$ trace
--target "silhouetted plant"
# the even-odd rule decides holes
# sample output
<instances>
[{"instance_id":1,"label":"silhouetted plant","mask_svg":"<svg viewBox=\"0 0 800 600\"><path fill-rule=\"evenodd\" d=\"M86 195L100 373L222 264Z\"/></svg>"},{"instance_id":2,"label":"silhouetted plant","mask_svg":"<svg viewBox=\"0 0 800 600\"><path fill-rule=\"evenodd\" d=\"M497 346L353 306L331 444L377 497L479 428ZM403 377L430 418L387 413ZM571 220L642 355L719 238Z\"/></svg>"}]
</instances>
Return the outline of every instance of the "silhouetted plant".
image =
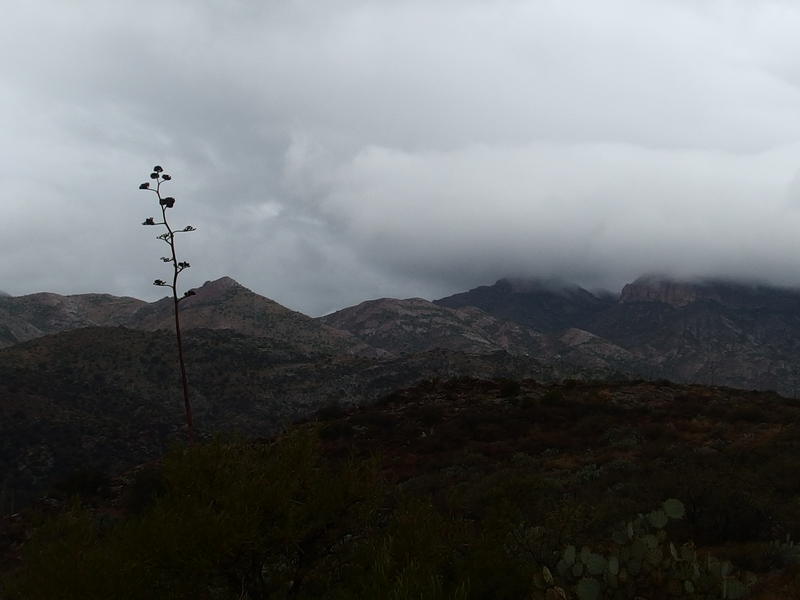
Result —
<instances>
[{"instance_id":1,"label":"silhouetted plant","mask_svg":"<svg viewBox=\"0 0 800 600\"><path fill-rule=\"evenodd\" d=\"M156 221L154 217L147 217L141 225L148 226L163 226L167 230L156 238L170 246L170 256L164 256L160 259L166 263L171 263L173 270L172 283L157 278L153 283L158 286L171 288L173 297L175 326L179 363L189 441L193 441L194 437L192 411L189 397L187 376L184 362L179 312L179 303L186 298L196 294L191 290L184 293L182 297L178 297L177 284L178 276L184 270L190 267L190 263L183 261L178 261L175 245L175 234L185 232L190 232L195 230L194 226L188 225L181 229L173 229L168 222L166 210L174 207L175 198L162 196L160 189L162 184L171 180L171 176L163 172L163 167L156 165L150 174L150 178L155 184L154 188L149 181L140 184L139 189L155 192L162 212L162 221Z\"/></svg>"}]
</instances>

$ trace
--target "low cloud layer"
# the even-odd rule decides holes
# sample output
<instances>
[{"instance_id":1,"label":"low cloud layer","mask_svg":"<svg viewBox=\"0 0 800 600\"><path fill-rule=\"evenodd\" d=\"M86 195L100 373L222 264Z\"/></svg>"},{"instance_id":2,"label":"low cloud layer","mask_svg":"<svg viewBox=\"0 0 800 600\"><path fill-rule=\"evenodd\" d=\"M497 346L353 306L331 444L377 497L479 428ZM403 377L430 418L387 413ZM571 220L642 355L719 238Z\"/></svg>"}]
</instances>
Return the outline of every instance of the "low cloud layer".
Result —
<instances>
[{"instance_id":1,"label":"low cloud layer","mask_svg":"<svg viewBox=\"0 0 800 600\"><path fill-rule=\"evenodd\" d=\"M185 283L192 286L225 274L295 309L317 315L367 298L386 295L437 297L507 276L556 276L592 287L615 288L642 273L656 271L682 276L727 276L800 286L800 9L792 2L637 1L532 3L519 0L418 2L195 2L83 3L80 11L58 2L28 3L12 2L0 48L0 114L4 217L0 223L0 288L15 295L42 290L70 293L101 291L155 299L159 291L148 284L164 272L153 231L137 225L157 210L151 196L135 189L157 161L172 173L176 224L193 224L199 231L181 239L181 252L192 264Z\"/></svg>"}]
</instances>

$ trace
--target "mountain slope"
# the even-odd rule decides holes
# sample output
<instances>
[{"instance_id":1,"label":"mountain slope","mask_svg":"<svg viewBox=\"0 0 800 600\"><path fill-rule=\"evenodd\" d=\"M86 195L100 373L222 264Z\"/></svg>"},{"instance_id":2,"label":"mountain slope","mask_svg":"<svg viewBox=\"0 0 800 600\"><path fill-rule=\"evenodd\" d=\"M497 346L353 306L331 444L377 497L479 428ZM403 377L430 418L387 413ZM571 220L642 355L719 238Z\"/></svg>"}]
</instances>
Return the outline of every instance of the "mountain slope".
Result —
<instances>
[{"instance_id":1,"label":"mountain slope","mask_svg":"<svg viewBox=\"0 0 800 600\"><path fill-rule=\"evenodd\" d=\"M625 287L619 303L596 316L586 329L625 348L650 363L658 375L679 381L689 381L762 389L777 389L786 394L797 394L800 375L800 291L725 282L686 282L649 278L643 278Z\"/></svg>"},{"instance_id":2,"label":"mountain slope","mask_svg":"<svg viewBox=\"0 0 800 600\"><path fill-rule=\"evenodd\" d=\"M479 354L504 351L517 355L541 355L544 336L532 330L507 321L501 321L475 308L450 309L419 298L401 300L384 298L359 304L320 318L322 322L341 330L347 331L372 346L394 353L427 351L438 348Z\"/></svg>"},{"instance_id":3,"label":"mountain slope","mask_svg":"<svg viewBox=\"0 0 800 600\"><path fill-rule=\"evenodd\" d=\"M0 350L0 487L22 499L76 470L91 469L117 471L159 456L173 440L182 438L183 416L173 334L164 330L146 331L117 327L109 328L81 328L41 337ZM480 356L439 350L386 359L340 354L302 353L296 344L239 334L230 330L193 329L185 334L185 353L196 428L201 436L225 431L259 437L272 435L290 422L331 404L368 404L393 391L425 380L472 375L485 378L523 376L541 378L550 377L542 364L529 358L516 358L502 352Z\"/></svg>"},{"instance_id":4,"label":"mountain slope","mask_svg":"<svg viewBox=\"0 0 800 600\"><path fill-rule=\"evenodd\" d=\"M770 394L665 384L574 383L546 386L534 381L489 381L464 378L401 389L374 406L318 414L322 422L299 426L272 440L224 440L177 449L161 462L141 466L103 486L96 480L78 480L32 510L0 520L0 586L10 599L152 598L155 581L162 596L189 598L224 597L285 597L287 587L295 598L390 598L400 582L418 598L430 591L432 580L445 598L601 598L718 598L722 589L751 589L748 599L798 598L794 544L772 541L797 538L800 519L797 478L787 477L800 459L799 405ZM620 597L618 580L586 576L585 565L574 571L562 560L580 546L589 565L626 559L633 568ZM41 526L43 513L52 513L54 504L68 511ZM648 569L626 557L640 552L646 546ZM539 572L551 573L550 588ZM81 493L83 507L69 493ZM698 588L682 585L688 576Z\"/></svg>"},{"instance_id":5,"label":"mountain slope","mask_svg":"<svg viewBox=\"0 0 800 600\"><path fill-rule=\"evenodd\" d=\"M117 297L106 294L85 294L65 296L45 292L15 297L0 295L0 348L48 334L81 327L102 326L113 326L123 324L147 302L129 297Z\"/></svg>"},{"instance_id":6,"label":"mountain slope","mask_svg":"<svg viewBox=\"0 0 800 600\"><path fill-rule=\"evenodd\" d=\"M377 352L345 332L336 330L300 313L291 310L242 286L229 277L223 277L195 289L195 295L181 301L181 322L183 330L198 328L231 330L246 335L269 339L280 345L290 344L299 352L335 353L339 352L373 354ZM174 330L173 300L168 297L152 303L128 297L117 297L105 294L88 294L69 296L47 293L39 293L18 297L0 297L0 348L53 333L85 327L123 326L151 331L161 329Z\"/></svg>"},{"instance_id":7,"label":"mountain slope","mask_svg":"<svg viewBox=\"0 0 800 600\"><path fill-rule=\"evenodd\" d=\"M420 299L397 300L384 298L360 304L320 318L325 322L339 329L348 331L371 346L396 354L442 349L477 354L504 352L517 357L530 357L549 364L552 371L567 377L594 376L601 374L643 373L647 370L637 356L617 345L581 329L571 328L565 331L543 334L523 325L496 318L474 307L451 309Z\"/></svg>"},{"instance_id":8,"label":"mountain slope","mask_svg":"<svg viewBox=\"0 0 800 600\"><path fill-rule=\"evenodd\" d=\"M197 328L212 329L227 329L244 335L267 339L294 346L297 351L319 353L346 352L374 354L374 351L346 332L340 331L303 314L289 309L265 297L255 293L228 277L223 277L195 289L195 295L180 301L182 329L189 330ZM143 306L126 321L126 326L151 331L161 329L174 330L173 302L171 298L165 298L156 302Z\"/></svg>"},{"instance_id":9,"label":"mountain slope","mask_svg":"<svg viewBox=\"0 0 800 600\"><path fill-rule=\"evenodd\" d=\"M453 308L474 306L500 319L509 320L543 332L558 331L573 327L580 328L596 314L614 303L614 298L597 296L580 287L563 283L539 280L500 279L493 286L481 286L468 291L433 301L438 305Z\"/></svg>"},{"instance_id":10,"label":"mountain slope","mask_svg":"<svg viewBox=\"0 0 800 600\"><path fill-rule=\"evenodd\" d=\"M555 360L563 360L584 366L601 365L635 376L760 389L773 389L795 396L800 389L800 290L717 280L685 281L647 275L625 286L619 298L599 297L574 287L553 291L539 281L524 285L505 280L437 301L444 305L459 305L470 302L496 317L510 319L522 325L540 324L567 347L554 343L547 354ZM582 350L578 356L569 348ZM570 334L570 329L584 332Z\"/></svg>"}]
</instances>

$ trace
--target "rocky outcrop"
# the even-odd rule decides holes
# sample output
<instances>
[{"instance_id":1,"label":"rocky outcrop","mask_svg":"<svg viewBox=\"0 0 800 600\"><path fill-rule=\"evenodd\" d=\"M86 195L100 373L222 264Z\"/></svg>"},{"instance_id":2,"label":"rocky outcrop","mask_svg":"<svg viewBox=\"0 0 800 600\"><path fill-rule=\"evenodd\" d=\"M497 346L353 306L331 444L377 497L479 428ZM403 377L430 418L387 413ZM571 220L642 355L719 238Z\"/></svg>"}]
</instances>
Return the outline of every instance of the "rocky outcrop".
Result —
<instances>
[{"instance_id":1,"label":"rocky outcrop","mask_svg":"<svg viewBox=\"0 0 800 600\"><path fill-rule=\"evenodd\" d=\"M620 296L620 303L643 302L659 302L676 307L685 306L701 299L706 300L720 301L720 296L713 287L696 283L677 281L659 278L645 277L623 286Z\"/></svg>"},{"instance_id":2,"label":"rocky outcrop","mask_svg":"<svg viewBox=\"0 0 800 600\"><path fill-rule=\"evenodd\" d=\"M705 280L684 280L655 276L644 276L624 286L620 295L620 303L655 302L666 304L675 307L684 307L697 302L711 302L731 308L744 309L763 309L773 311L797 311L800 307L800 290L766 285L713 279Z\"/></svg>"}]
</instances>

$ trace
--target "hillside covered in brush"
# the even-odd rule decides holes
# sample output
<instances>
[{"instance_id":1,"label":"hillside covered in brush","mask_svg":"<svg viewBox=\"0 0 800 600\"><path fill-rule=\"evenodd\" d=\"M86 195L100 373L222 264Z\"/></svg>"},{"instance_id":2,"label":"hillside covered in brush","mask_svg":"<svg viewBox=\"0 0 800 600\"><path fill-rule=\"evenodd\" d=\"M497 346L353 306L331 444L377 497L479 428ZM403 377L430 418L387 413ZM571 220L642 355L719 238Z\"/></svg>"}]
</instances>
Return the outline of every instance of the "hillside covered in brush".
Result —
<instances>
[{"instance_id":1,"label":"hillside covered in brush","mask_svg":"<svg viewBox=\"0 0 800 600\"><path fill-rule=\"evenodd\" d=\"M18 506L63 478L84 469L112 473L161 455L183 433L179 381L175 371L175 336L166 330L146 331L115 327L76 329L38 338L0 350L0 471L4 510ZM519 375L548 379L557 376L536 360L517 358L504 353L476 355L440 350L380 358L309 348L305 339L298 341L248 336L229 330L190 329L185 338L188 372L197 427L202 436L225 432L251 436L271 436L290 423L328 405L366 405L395 390L425 380L473 374L482 377L511 377Z\"/></svg>"},{"instance_id":2,"label":"hillside covered in brush","mask_svg":"<svg viewBox=\"0 0 800 600\"><path fill-rule=\"evenodd\" d=\"M662 383L578 383L544 385L531 381L459 379L403 389L361 408L330 407L272 441L222 440L172 451L167 457L113 479L76 480L45 508L26 511L3 522L6 560L1 581L8 598L298 598L564 599L793 598L800 592L799 551L790 541L800 535L797 479L787 476L800 459L800 405L772 394Z\"/></svg>"}]
</instances>

